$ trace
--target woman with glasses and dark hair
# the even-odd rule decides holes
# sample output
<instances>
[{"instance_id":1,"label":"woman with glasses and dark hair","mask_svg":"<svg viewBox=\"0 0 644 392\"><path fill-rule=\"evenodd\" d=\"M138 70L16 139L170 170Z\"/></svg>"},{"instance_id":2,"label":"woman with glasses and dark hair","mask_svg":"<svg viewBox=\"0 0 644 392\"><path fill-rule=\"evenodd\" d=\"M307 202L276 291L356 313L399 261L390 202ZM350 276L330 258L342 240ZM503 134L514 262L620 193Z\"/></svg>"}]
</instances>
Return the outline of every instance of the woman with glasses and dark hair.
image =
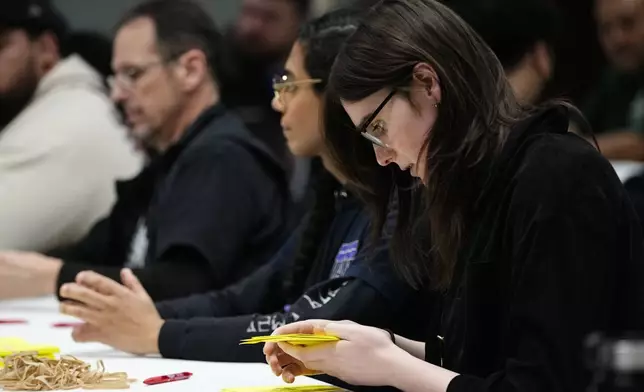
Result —
<instances>
[{"instance_id":1,"label":"woman with glasses and dark hair","mask_svg":"<svg viewBox=\"0 0 644 392\"><path fill-rule=\"evenodd\" d=\"M239 340L270 333L279 326L301 319L316 318L350 319L422 337L421 302L425 299L393 273L388 250L390 233L369 242L370 220L361 203L331 165L324 142L320 119L327 80L335 57L341 45L357 26L357 15L350 11L336 11L305 25L288 59L285 72L276 79L273 106L282 114L282 124L289 148L297 156L314 158L323 162L317 166L314 183L314 203L308 215L286 244L269 262L248 277L222 290L170 301L155 304L129 271L123 273L124 287L94 273L82 273L75 284L64 285L61 291L61 297L93 305L72 314L82 318L88 323L75 329L73 336L78 341L99 341L125 351L142 354L157 353L169 358L234 362L241 361L259 361L264 358L260 347L239 346ZM129 305L115 308L106 306L110 298L104 292L122 293L119 302ZM343 113L328 125L346 128L350 123L348 116ZM366 152L372 149L367 143L356 146Z\"/></svg>"},{"instance_id":2,"label":"woman with glasses and dark hair","mask_svg":"<svg viewBox=\"0 0 644 392\"><path fill-rule=\"evenodd\" d=\"M327 143L342 176L355 187L374 210L379 229L388 201L396 191L400 210L392 244L392 261L411 284L433 288L442 294L441 311L431 315L425 342L413 341L372 327L321 320L297 322L276 330L273 334L324 333L339 336L341 341L312 349L268 342L264 349L273 371L291 383L297 375L323 372L357 385L389 385L405 391L583 391L591 379L584 365L584 339L596 332L613 335L644 328L643 238L635 213L613 168L591 144L566 130L575 107L557 101L538 107L522 107L512 93L499 61L476 33L447 7L433 0L383 0L373 7L339 54L332 71L329 88L350 116L354 126L347 129L325 127ZM387 175L374 175L378 164L391 169ZM332 119L335 115L333 101L327 105L326 117ZM360 146L371 141L374 150L366 152Z\"/></svg>"}]
</instances>

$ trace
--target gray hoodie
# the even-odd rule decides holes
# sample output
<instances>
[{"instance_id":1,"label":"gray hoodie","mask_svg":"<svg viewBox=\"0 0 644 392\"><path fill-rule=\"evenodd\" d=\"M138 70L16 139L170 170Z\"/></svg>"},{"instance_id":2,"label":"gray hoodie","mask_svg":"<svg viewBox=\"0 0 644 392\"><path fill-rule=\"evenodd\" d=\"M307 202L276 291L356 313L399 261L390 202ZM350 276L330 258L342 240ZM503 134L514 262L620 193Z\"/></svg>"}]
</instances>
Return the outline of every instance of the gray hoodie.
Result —
<instances>
[{"instance_id":1,"label":"gray hoodie","mask_svg":"<svg viewBox=\"0 0 644 392\"><path fill-rule=\"evenodd\" d=\"M114 107L108 99L100 75L78 56L73 55L63 60L42 79L31 102L0 134L0 250L25 250L42 252L73 243L82 238L96 221L108 214L115 199L114 180L133 177L141 168L142 158L127 141L126 132L119 122Z\"/></svg>"}]
</instances>

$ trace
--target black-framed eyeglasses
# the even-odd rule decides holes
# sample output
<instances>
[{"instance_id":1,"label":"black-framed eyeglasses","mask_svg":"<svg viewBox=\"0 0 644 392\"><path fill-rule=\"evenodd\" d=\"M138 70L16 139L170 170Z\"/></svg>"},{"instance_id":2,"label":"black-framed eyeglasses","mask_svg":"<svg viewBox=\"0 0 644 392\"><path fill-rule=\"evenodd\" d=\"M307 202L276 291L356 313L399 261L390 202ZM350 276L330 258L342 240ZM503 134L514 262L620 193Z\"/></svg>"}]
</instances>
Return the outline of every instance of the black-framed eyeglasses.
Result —
<instances>
[{"instance_id":1,"label":"black-framed eyeglasses","mask_svg":"<svg viewBox=\"0 0 644 392\"><path fill-rule=\"evenodd\" d=\"M379 106L375 109L373 113L363 121L359 128L359 131L361 135L375 145L384 148L391 148L378 137L369 132L369 128L371 124L381 111L393 97L396 94L397 90L391 91Z\"/></svg>"}]
</instances>

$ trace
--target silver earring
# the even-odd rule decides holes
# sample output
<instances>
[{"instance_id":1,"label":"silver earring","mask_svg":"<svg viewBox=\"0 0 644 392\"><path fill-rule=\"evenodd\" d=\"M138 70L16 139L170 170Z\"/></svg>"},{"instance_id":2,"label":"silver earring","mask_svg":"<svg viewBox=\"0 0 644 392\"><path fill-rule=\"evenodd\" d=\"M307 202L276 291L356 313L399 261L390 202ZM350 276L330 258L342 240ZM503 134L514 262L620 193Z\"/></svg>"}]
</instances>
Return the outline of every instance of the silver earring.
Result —
<instances>
[{"instance_id":1,"label":"silver earring","mask_svg":"<svg viewBox=\"0 0 644 392\"><path fill-rule=\"evenodd\" d=\"M439 106L439 104L438 103L434 103L433 107L436 108L440 107Z\"/></svg>"}]
</instances>

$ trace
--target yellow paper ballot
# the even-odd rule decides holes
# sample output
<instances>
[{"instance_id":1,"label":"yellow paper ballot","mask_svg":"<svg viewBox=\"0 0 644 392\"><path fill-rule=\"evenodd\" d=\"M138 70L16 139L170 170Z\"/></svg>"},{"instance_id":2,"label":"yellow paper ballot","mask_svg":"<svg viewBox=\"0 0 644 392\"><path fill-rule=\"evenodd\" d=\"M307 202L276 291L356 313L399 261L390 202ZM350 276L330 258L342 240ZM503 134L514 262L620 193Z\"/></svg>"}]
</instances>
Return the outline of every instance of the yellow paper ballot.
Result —
<instances>
[{"instance_id":1,"label":"yellow paper ballot","mask_svg":"<svg viewBox=\"0 0 644 392\"><path fill-rule=\"evenodd\" d=\"M60 352L59 348L55 346L39 344L32 344L23 339L7 337L9 338L0 338L0 367L4 366L2 358L22 352L36 352L38 356L45 358L55 359L55 354Z\"/></svg>"},{"instance_id":2,"label":"yellow paper ballot","mask_svg":"<svg viewBox=\"0 0 644 392\"><path fill-rule=\"evenodd\" d=\"M309 346L326 343L339 341L340 338L330 335L300 334L288 334L285 335L258 336L242 340L240 345L256 344L268 342L284 342L292 345L303 346Z\"/></svg>"}]
</instances>

